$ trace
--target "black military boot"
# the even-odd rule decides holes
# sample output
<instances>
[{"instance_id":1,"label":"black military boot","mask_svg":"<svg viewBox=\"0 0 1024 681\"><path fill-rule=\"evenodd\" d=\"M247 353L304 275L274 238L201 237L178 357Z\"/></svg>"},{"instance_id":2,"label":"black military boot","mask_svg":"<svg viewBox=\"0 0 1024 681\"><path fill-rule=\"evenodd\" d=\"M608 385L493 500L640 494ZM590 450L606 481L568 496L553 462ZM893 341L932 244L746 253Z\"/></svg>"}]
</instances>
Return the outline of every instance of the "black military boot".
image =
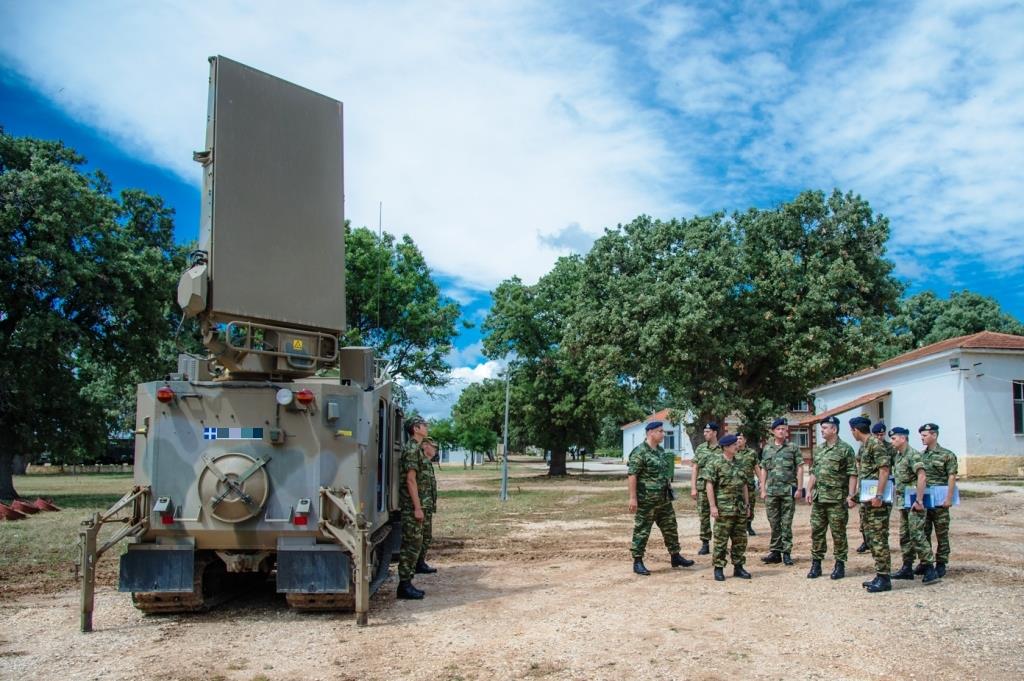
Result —
<instances>
[{"instance_id":1,"label":"black military boot","mask_svg":"<svg viewBox=\"0 0 1024 681\"><path fill-rule=\"evenodd\" d=\"M924 575L928 566L931 564L927 564L922 562L918 564L914 570L914 575Z\"/></svg>"},{"instance_id":2,"label":"black military boot","mask_svg":"<svg viewBox=\"0 0 1024 681\"><path fill-rule=\"evenodd\" d=\"M421 559L417 563L415 567L415 574L433 574L437 572L437 569L428 565L425 561Z\"/></svg>"},{"instance_id":3,"label":"black military boot","mask_svg":"<svg viewBox=\"0 0 1024 681\"><path fill-rule=\"evenodd\" d=\"M836 560L834 568L831 573L830 578L834 580L841 579L845 577L845 566L843 561Z\"/></svg>"},{"instance_id":4,"label":"black military boot","mask_svg":"<svg viewBox=\"0 0 1024 681\"><path fill-rule=\"evenodd\" d=\"M746 571L742 565L734 565L733 576L738 577L744 579L751 579L751 574L747 571Z\"/></svg>"},{"instance_id":5,"label":"black military boot","mask_svg":"<svg viewBox=\"0 0 1024 681\"><path fill-rule=\"evenodd\" d=\"M636 574L645 576L649 576L650 572L645 566L641 558L635 558L633 564L633 570Z\"/></svg>"},{"instance_id":6,"label":"black military boot","mask_svg":"<svg viewBox=\"0 0 1024 681\"><path fill-rule=\"evenodd\" d=\"M770 551L769 553L761 558L762 562L769 564L774 564L781 563L782 561L781 553L777 551Z\"/></svg>"},{"instance_id":7,"label":"black military boot","mask_svg":"<svg viewBox=\"0 0 1024 681\"><path fill-rule=\"evenodd\" d=\"M857 554L861 554L866 552L870 549L865 539L856 549Z\"/></svg>"},{"instance_id":8,"label":"black military boot","mask_svg":"<svg viewBox=\"0 0 1024 681\"><path fill-rule=\"evenodd\" d=\"M892 585L888 574L878 574L873 583L868 585L865 589L870 593L884 592L892 590Z\"/></svg>"},{"instance_id":9,"label":"black military boot","mask_svg":"<svg viewBox=\"0 0 1024 681\"><path fill-rule=\"evenodd\" d=\"M941 562L936 562L935 569L937 574L939 578L945 577L946 573L946 564Z\"/></svg>"},{"instance_id":10,"label":"black military boot","mask_svg":"<svg viewBox=\"0 0 1024 681\"><path fill-rule=\"evenodd\" d=\"M807 575L807 578L816 578L820 577L822 573L821 566L821 560L816 559L812 559L811 567Z\"/></svg>"},{"instance_id":11,"label":"black military boot","mask_svg":"<svg viewBox=\"0 0 1024 681\"><path fill-rule=\"evenodd\" d=\"M700 549L697 553L697 555L709 555L710 552L709 547L709 541L703 541Z\"/></svg>"},{"instance_id":12,"label":"black military boot","mask_svg":"<svg viewBox=\"0 0 1024 681\"><path fill-rule=\"evenodd\" d=\"M424 598L425 593L414 586L410 580L399 581L397 589L397 598L402 599L411 599L418 600Z\"/></svg>"},{"instance_id":13,"label":"black military boot","mask_svg":"<svg viewBox=\"0 0 1024 681\"><path fill-rule=\"evenodd\" d=\"M784 565L788 566L792 566L794 563L791 557L790 553L782 553L782 561Z\"/></svg>"},{"instance_id":14,"label":"black military boot","mask_svg":"<svg viewBox=\"0 0 1024 681\"><path fill-rule=\"evenodd\" d=\"M715 581L725 581L725 578L723 568L719 567L714 567L714 577Z\"/></svg>"},{"instance_id":15,"label":"black military boot","mask_svg":"<svg viewBox=\"0 0 1024 681\"><path fill-rule=\"evenodd\" d=\"M671 567L688 567L693 565L695 561L685 558L680 552L676 552L671 554Z\"/></svg>"},{"instance_id":16,"label":"black military boot","mask_svg":"<svg viewBox=\"0 0 1024 681\"><path fill-rule=\"evenodd\" d=\"M912 561L910 562L904 562L900 570L897 572L890 575L890 579L901 580L914 580L915 578Z\"/></svg>"},{"instance_id":17,"label":"black military boot","mask_svg":"<svg viewBox=\"0 0 1024 681\"><path fill-rule=\"evenodd\" d=\"M748 536L756 536L756 532L755 531L752 527L752 521L748 521L747 526L747 530Z\"/></svg>"},{"instance_id":18,"label":"black military boot","mask_svg":"<svg viewBox=\"0 0 1024 681\"><path fill-rule=\"evenodd\" d=\"M922 582L927 585L937 582L940 578L937 571L931 564L927 564L926 567Z\"/></svg>"}]
</instances>

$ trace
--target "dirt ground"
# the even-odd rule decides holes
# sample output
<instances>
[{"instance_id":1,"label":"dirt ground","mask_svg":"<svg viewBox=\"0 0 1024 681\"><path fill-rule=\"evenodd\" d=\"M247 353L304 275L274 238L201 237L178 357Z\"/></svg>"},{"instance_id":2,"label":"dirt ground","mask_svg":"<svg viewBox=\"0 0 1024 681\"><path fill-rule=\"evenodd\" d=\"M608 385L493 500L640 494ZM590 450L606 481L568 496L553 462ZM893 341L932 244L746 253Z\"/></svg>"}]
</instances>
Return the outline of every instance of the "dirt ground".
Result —
<instances>
[{"instance_id":1,"label":"dirt ground","mask_svg":"<svg viewBox=\"0 0 1024 681\"><path fill-rule=\"evenodd\" d=\"M440 573L415 580L429 595L420 602L395 601L393 579L373 598L370 626L358 629L350 615L293 613L271 589L245 596L202 615L144 616L109 585L98 589L94 634L78 633L77 591L18 594L0 605L0 679L505 679L518 678L575 679L1016 679L1024 678L1024 487L1001 487L991 495L967 498L954 512L952 561L946 579L934 586L895 581L893 593L868 595L859 584L873 573L869 556L852 553L845 580L805 579L809 563L809 512L801 506L795 519L795 567L765 566L758 559L768 547L767 525L760 505L747 559L754 579L714 582L708 556L692 568L671 570L657 530L653 532L647 563L654 575L644 578L632 575L628 553L631 519L627 513L591 521L533 515L518 522L500 540L465 542L457 536L439 537L432 559ZM697 547L697 518L685 508L679 518L685 554L691 558ZM851 549L859 542L854 512L850 532ZM565 490L570 496L594 493L594 487Z\"/></svg>"}]
</instances>

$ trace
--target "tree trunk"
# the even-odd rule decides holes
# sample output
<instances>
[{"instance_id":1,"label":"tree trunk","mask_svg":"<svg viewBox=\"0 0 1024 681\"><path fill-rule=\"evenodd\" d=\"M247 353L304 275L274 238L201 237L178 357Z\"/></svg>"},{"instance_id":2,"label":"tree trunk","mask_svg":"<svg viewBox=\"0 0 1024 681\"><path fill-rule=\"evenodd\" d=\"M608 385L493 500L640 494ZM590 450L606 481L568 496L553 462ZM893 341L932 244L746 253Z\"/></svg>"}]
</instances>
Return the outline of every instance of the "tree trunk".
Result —
<instances>
[{"instance_id":1,"label":"tree trunk","mask_svg":"<svg viewBox=\"0 0 1024 681\"><path fill-rule=\"evenodd\" d=\"M14 475L25 475L27 472L27 467L29 463L28 457L24 455L13 455L13 471Z\"/></svg>"},{"instance_id":2,"label":"tree trunk","mask_svg":"<svg viewBox=\"0 0 1024 681\"><path fill-rule=\"evenodd\" d=\"M548 475L551 476L567 476L566 461L566 451L564 447L560 447L560 448L552 450Z\"/></svg>"},{"instance_id":3,"label":"tree trunk","mask_svg":"<svg viewBox=\"0 0 1024 681\"><path fill-rule=\"evenodd\" d=\"M13 454L9 451L0 451L0 500L9 501L19 498L19 496L13 485Z\"/></svg>"}]
</instances>

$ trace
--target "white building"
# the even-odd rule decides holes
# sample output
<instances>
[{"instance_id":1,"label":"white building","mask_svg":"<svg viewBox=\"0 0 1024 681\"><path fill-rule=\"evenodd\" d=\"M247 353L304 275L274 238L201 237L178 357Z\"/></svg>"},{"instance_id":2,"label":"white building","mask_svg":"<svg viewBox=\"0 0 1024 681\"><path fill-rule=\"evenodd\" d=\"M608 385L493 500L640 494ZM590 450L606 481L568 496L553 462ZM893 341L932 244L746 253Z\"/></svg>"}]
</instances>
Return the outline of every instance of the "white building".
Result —
<instances>
[{"instance_id":1,"label":"white building","mask_svg":"<svg viewBox=\"0 0 1024 681\"><path fill-rule=\"evenodd\" d=\"M668 420L670 409L664 409L647 416L643 419L621 426L623 449L623 461L626 461L633 448L645 440L645 424L653 420L664 421L665 437L662 446L675 454L677 462L681 462L684 458L692 458L693 454L692 445L683 425L679 423L673 423Z\"/></svg>"},{"instance_id":2,"label":"white building","mask_svg":"<svg viewBox=\"0 0 1024 681\"><path fill-rule=\"evenodd\" d=\"M812 425L831 415L839 416L841 437L856 448L846 421L863 413L874 421L884 421L888 427L903 426L911 431L910 445L920 448L917 429L928 421L940 425L939 443L959 456L959 474L1024 476L1024 337L992 332L982 332L946 340L909 352L814 389L815 412L793 425Z\"/></svg>"}]
</instances>

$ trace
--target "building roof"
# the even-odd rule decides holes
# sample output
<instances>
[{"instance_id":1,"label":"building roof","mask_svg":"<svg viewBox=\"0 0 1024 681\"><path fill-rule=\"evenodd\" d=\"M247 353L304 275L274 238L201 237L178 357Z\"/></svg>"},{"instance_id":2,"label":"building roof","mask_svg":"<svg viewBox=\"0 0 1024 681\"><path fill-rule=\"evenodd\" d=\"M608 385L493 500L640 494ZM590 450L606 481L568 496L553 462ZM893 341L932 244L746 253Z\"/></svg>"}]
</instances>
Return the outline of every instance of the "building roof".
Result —
<instances>
[{"instance_id":1,"label":"building roof","mask_svg":"<svg viewBox=\"0 0 1024 681\"><path fill-rule=\"evenodd\" d=\"M829 385L870 373L877 370L893 367L929 356L955 349L991 349L1024 351L1024 336L987 331L948 339L904 353L880 363L834 379L825 385Z\"/></svg>"},{"instance_id":2,"label":"building roof","mask_svg":"<svg viewBox=\"0 0 1024 681\"><path fill-rule=\"evenodd\" d=\"M667 420L671 408L666 408L655 412L640 420L635 420L620 427L620 430L625 430L638 424L653 420L659 420L663 421Z\"/></svg>"},{"instance_id":3,"label":"building roof","mask_svg":"<svg viewBox=\"0 0 1024 681\"><path fill-rule=\"evenodd\" d=\"M872 402L891 393L891 390L882 390L863 395L855 399L818 414L811 414L789 424L792 426L805 426L817 423L830 416L843 413L855 408Z\"/></svg>"}]
</instances>

